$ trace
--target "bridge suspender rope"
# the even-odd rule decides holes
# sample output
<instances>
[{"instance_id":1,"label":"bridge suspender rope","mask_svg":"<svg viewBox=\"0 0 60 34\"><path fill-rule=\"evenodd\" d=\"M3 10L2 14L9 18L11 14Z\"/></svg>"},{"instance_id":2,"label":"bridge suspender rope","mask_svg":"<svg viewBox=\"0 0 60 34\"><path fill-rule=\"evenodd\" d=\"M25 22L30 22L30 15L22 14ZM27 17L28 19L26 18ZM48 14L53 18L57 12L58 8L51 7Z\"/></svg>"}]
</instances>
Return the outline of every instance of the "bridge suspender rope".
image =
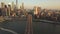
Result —
<instances>
[{"instance_id":1,"label":"bridge suspender rope","mask_svg":"<svg viewBox=\"0 0 60 34\"><path fill-rule=\"evenodd\" d=\"M25 34L33 34L32 22L32 15L29 14L27 17L27 22L26 27Z\"/></svg>"}]
</instances>

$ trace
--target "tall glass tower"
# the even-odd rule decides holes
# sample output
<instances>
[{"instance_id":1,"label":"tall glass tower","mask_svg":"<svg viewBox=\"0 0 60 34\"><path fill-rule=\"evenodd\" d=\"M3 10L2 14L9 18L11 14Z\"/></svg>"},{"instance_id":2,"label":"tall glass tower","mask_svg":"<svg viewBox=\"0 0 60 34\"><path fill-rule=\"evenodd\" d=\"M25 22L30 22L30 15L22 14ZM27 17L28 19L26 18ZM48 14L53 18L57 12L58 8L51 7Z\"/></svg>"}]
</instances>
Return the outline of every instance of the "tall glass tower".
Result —
<instances>
[{"instance_id":1,"label":"tall glass tower","mask_svg":"<svg viewBox=\"0 0 60 34\"><path fill-rule=\"evenodd\" d=\"M16 8L18 8L18 0L16 0Z\"/></svg>"}]
</instances>

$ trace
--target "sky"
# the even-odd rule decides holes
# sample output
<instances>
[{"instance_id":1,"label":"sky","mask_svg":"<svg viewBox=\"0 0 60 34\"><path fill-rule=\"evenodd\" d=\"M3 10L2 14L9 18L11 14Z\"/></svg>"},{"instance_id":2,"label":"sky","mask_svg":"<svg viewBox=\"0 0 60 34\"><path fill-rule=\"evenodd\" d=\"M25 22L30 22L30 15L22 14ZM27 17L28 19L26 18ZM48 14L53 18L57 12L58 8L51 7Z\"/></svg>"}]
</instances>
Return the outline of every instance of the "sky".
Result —
<instances>
[{"instance_id":1,"label":"sky","mask_svg":"<svg viewBox=\"0 0 60 34\"><path fill-rule=\"evenodd\" d=\"M42 8L55 9L60 9L60 0L18 0L18 5L19 7L22 3L23 1L24 3L24 7L27 8L33 8L35 6L40 6ZM14 1L14 4L16 0L4 0L0 0L0 2L5 2L7 4L12 2L13 1Z\"/></svg>"}]
</instances>

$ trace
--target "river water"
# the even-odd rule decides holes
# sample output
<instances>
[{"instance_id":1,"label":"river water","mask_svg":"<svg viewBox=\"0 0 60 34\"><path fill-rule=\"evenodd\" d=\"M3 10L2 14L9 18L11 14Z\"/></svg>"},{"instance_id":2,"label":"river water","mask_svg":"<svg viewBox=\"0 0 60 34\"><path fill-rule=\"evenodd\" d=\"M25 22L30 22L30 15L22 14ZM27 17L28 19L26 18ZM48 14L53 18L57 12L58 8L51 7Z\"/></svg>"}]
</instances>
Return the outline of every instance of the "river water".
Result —
<instances>
[{"instance_id":1,"label":"river water","mask_svg":"<svg viewBox=\"0 0 60 34\"><path fill-rule=\"evenodd\" d=\"M25 33L26 25L26 21L25 20L21 20L15 19L16 20L6 21L0 25L1 28L2 26L2 28L11 30L19 34L24 34ZM0 34L11 34L11 31L10 33L6 31L0 30Z\"/></svg>"},{"instance_id":2,"label":"river water","mask_svg":"<svg viewBox=\"0 0 60 34\"><path fill-rule=\"evenodd\" d=\"M60 34L60 25L53 24L47 23L37 22L33 22L33 30L34 34Z\"/></svg>"},{"instance_id":3,"label":"river water","mask_svg":"<svg viewBox=\"0 0 60 34\"><path fill-rule=\"evenodd\" d=\"M60 25L53 24L40 22L32 22L33 26L32 29L33 27L33 34L58 34L59 33L60 34ZM26 25L27 21L22 19L21 20L15 19L17 20L5 21L4 23L0 24L0 27L6 29L11 30L16 33L19 34L25 34ZM0 34L13 34L11 32L5 31L0 29Z\"/></svg>"}]
</instances>

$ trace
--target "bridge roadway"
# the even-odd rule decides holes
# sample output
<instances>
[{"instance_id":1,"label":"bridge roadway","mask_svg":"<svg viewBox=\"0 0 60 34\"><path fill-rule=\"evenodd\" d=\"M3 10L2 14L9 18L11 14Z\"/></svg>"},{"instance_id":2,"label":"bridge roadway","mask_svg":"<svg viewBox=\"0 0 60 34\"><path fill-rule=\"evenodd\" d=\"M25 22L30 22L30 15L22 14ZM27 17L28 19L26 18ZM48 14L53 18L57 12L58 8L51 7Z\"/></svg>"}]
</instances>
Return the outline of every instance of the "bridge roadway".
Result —
<instances>
[{"instance_id":1,"label":"bridge roadway","mask_svg":"<svg viewBox=\"0 0 60 34\"><path fill-rule=\"evenodd\" d=\"M32 23L32 15L28 15L27 20L26 28L25 33L26 34L33 34L33 30Z\"/></svg>"}]
</instances>

